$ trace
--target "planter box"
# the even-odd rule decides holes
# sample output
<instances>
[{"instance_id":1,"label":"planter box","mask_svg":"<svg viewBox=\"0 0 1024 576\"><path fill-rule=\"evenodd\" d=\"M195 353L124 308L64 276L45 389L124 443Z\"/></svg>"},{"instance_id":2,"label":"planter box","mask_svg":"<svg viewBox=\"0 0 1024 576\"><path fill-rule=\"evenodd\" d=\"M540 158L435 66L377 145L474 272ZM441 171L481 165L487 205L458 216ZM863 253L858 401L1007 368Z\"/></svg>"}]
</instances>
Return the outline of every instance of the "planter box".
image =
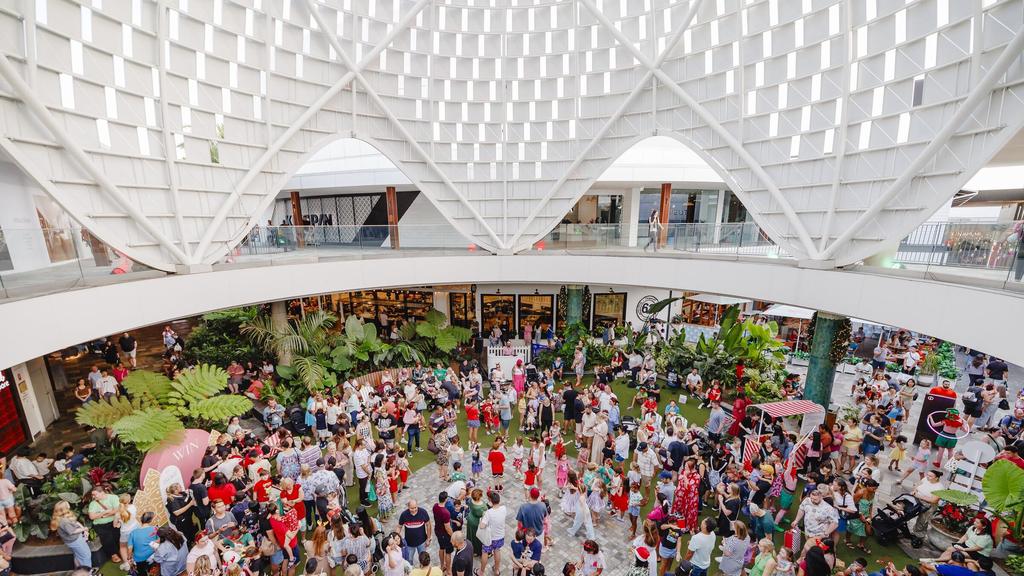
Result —
<instances>
[{"instance_id":1,"label":"planter box","mask_svg":"<svg viewBox=\"0 0 1024 576\"><path fill-rule=\"evenodd\" d=\"M927 542L934 548L940 551L943 551L957 541L963 534L955 534L951 532L946 528L933 521L930 526L930 528L927 532Z\"/></svg>"},{"instance_id":2,"label":"planter box","mask_svg":"<svg viewBox=\"0 0 1024 576\"><path fill-rule=\"evenodd\" d=\"M15 545L12 553L11 566L13 572L20 575L25 574L44 574L60 572L69 572L74 569L74 558L69 548L62 544L48 544L36 545L19 543ZM98 540L89 543L92 551L92 563L94 567L101 567L108 559L101 549Z\"/></svg>"}]
</instances>

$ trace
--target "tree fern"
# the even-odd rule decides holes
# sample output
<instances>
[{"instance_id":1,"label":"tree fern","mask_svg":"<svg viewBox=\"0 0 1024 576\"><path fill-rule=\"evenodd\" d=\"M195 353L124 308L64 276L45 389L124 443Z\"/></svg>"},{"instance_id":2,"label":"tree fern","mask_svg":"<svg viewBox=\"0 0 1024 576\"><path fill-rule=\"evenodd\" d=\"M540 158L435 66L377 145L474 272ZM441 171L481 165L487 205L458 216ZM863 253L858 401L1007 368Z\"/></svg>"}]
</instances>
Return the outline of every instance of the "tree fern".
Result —
<instances>
[{"instance_id":1,"label":"tree fern","mask_svg":"<svg viewBox=\"0 0 1024 576\"><path fill-rule=\"evenodd\" d=\"M223 369L206 363L180 373L176 380L172 382L172 389L167 396L167 403L173 412L180 415L187 415L191 413L191 405L224 392L229 374Z\"/></svg>"},{"instance_id":2,"label":"tree fern","mask_svg":"<svg viewBox=\"0 0 1024 576\"><path fill-rule=\"evenodd\" d=\"M87 403L77 410L75 418L77 423L96 428L109 428L123 418L133 414L144 408L144 403L140 398L131 399L123 396L109 399L103 399Z\"/></svg>"},{"instance_id":3,"label":"tree fern","mask_svg":"<svg viewBox=\"0 0 1024 576\"><path fill-rule=\"evenodd\" d=\"M151 407L143 409L122 418L111 426L114 434L123 440L134 444L142 451L147 451L165 442L173 442L179 439L184 429L182 422L173 414L164 409Z\"/></svg>"},{"instance_id":4,"label":"tree fern","mask_svg":"<svg viewBox=\"0 0 1024 576\"><path fill-rule=\"evenodd\" d=\"M171 380L161 374L154 372L141 370L137 370L130 373L122 382L129 395L134 398L140 398L149 395L154 402L162 403L166 402L168 393L172 390L172 384Z\"/></svg>"},{"instance_id":5,"label":"tree fern","mask_svg":"<svg viewBox=\"0 0 1024 576\"><path fill-rule=\"evenodd\" d=\"M216 422L223 422L234 416L241 416L253 408L252 401L245 397L234 395L222 395L205 399L195 403L191 406L190 413L193 418Z\"/></svg>"}]
</instances>

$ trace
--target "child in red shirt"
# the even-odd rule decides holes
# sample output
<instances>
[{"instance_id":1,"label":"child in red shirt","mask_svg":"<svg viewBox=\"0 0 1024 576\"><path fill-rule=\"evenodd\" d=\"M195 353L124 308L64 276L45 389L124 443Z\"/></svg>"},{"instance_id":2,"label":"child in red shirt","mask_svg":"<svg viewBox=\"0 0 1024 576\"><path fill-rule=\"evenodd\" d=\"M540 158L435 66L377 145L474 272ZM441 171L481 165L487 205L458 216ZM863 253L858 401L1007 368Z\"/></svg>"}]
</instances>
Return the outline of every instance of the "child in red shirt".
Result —
<instances>
[{"instance_id":1,"label":"child in red shirt","mask_svg":"<svg viewBox=\"0 0 1024 576\"><path fill-rule=\"evenodd\" d=\"M524 487L526 494L526 498L529 498L530 490L536 485L537 481L538 470L531 460L528 464L524 476Z\"/></svg>"},{"instance_id":2,"label":"child in red shirt","mask_svg":"<svg viewBox=\"0 0 1024 576\"><path fill-rule=\"evenodd\" d=\"M492 477L497 481L496 488L498 491L502 491L503 487L499 480L503 477L504 469L504 463L506 459L505 454L501 451L502 441L500 438L495 440L491 450L489 452L487 458L491 465Z\"/></svg>"}]
</instances>

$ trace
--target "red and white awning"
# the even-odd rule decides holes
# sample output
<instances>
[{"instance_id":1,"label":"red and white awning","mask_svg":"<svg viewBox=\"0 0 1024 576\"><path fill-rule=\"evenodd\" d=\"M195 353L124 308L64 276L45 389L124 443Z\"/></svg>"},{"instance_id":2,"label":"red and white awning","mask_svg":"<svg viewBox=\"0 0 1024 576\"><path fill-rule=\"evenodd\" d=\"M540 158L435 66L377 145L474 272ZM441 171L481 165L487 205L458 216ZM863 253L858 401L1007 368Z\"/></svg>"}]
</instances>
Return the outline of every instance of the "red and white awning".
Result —
<instances>
[{"instance_id":1,"label":"red and white awning","mask_svg":"<svg viewBox=\"0 0 1024 576\"><path fill-rule=\"evenodd\" d=\"M784 417L808 414L812 413L825 412L825 408L819 404L806 400L791 400L753 405L752 407L760 409L773 418Z\"/></svg>"}]
</instances>

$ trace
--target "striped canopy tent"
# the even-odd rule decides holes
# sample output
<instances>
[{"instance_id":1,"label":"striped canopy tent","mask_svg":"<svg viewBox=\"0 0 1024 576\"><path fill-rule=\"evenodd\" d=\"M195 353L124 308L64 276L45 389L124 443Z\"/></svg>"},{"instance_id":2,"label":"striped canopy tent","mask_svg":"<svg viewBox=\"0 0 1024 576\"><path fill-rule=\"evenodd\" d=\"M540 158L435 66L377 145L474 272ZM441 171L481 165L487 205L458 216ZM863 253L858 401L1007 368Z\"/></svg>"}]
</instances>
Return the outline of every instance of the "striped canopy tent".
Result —
<instances>
[{"instance_id":1,"label":"striped canopy tent","mask_svg":"<svg viewBox=\"0 0 1024 576\"><path fill-rule=\"evenodd\" d=\"M749 407L759 409L773 418L795 416L819 412L824 413L826 408L819 404L806 400L789 400L776 402L757 404Z\"/></svg>"},{"instance_id":2,"label":"striped canopy tent","mask_svg":"<svg viewBox=\"0 0 1024 576\"><path fill-rule=\"evenodd\" d=\"M824 407L816 403L806 400L789 400L758 404L749 406L748 410L752 408L761 410L765 415L775 417L785 417L815 415L803 418L801 426L800 440L794 449L791 461L786 463L800 468L806 456L806 440L809 436L809 431L814 429L817 425L824 421L826 411ZM764 421L763 418L759 426L758 434L747 435L743 448L743 458L745 466L749 466L749 461L759 452L759 446L769 435L764 433Z\"/></svg>"}]
</instances>

